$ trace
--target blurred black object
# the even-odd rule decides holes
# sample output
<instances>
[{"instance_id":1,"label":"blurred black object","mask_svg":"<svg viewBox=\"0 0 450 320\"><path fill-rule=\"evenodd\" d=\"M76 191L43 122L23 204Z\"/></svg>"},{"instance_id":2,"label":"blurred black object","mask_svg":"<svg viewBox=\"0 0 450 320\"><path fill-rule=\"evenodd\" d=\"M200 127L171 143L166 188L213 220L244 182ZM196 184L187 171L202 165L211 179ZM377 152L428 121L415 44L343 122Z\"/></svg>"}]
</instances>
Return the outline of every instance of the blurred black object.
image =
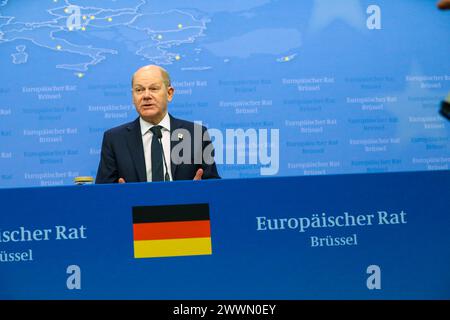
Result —
<instances>
[{"instance_id":1,"label":"blurred black object","mask_svg":"<svg viewBox=\"0 0 450 320\"><path fill-rule=\"evenodd\" d=\"M450 102L448 101L442 101L441 104L440 114L446 118L448 120L450 120Z\"/></svg>"}]
</instances>

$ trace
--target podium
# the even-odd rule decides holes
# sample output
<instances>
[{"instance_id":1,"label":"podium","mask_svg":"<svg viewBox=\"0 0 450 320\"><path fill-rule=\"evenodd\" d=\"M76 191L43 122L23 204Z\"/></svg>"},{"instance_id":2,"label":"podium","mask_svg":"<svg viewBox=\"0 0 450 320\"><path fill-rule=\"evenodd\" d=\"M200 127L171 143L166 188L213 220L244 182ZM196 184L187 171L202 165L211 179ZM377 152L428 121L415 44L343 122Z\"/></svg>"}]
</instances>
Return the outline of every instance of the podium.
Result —
<instances>
[{"instance_id":1,"label":"podium","mask_svg":"<svg viewBox=\"0 0 450 320\"><path fill-rule=\"evenodd\" d=\"M288 299L450 299L450 171L369 174L193 181L0 189L2 208L0 220L0 299Z\"/></svg>"}]
</instances>

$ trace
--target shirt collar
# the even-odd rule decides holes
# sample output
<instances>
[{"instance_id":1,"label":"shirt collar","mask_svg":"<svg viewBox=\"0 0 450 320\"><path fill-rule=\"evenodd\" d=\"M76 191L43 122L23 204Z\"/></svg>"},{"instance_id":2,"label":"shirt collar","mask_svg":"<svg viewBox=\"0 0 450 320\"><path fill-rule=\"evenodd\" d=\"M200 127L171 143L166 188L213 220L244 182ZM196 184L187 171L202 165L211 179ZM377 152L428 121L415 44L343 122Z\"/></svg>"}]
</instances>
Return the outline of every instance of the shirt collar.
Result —
<instances>
[{"instance_id":1,"label":"shirt collar","mask_svg":"<svg viewBox=\"0 0 450 320\"><path fill-rule=\"evenodd\" d=\"M141 132L142 136L146 134L149 130L149 129L153 127L154 125L146 121L140 117L139 119L141 128ZM169 131L170 133L170 117L168 113L166 113L166 114L159 124L156 124L162 126L162 131Z\"/></svg>"}]
</instances>

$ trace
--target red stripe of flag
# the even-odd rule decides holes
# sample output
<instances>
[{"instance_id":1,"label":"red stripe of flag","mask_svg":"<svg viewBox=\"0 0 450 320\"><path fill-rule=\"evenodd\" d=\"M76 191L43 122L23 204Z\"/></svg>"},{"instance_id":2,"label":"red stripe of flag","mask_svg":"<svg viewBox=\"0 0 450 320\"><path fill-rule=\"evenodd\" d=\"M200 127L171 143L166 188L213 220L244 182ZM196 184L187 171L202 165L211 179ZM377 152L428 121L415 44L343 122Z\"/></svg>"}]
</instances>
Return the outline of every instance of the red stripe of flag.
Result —
<instances>
[{"instance_id":1,"label":"red stripe of flag","mask_svg":"<svg viewBox=\"0 0 450 320\"><path fill-rule=\"evenodd\" d=\"M165 222L143 223L133 224L133 229L134 241L145 240L168 239L195 238L206 237L210 237L210 220L198 220L196 221Z\"/></svg>"}]
</instances>

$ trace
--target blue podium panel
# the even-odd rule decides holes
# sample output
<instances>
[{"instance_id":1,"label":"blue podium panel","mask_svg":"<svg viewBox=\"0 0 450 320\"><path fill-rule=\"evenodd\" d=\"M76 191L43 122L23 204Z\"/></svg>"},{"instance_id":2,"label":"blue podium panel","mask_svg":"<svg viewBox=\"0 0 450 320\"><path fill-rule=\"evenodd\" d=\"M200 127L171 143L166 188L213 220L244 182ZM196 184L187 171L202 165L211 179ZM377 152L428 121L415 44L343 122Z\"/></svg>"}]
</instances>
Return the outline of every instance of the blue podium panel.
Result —
<instances>
[{"instance_id":1,"label":"blue podium panel","mask_svg":"<svg viewBox=\"0 0 450 320\"><path fill-rule=\"evenodd\" d=\"M450 171L429 172L248 179L240 180L188 181L157 183L5 189L0 190L2 212L0 219L0 299L450 299ZM144 238L144 255L151 251L154 257L136 257L138 244ZM165 229L167 225L177 227L161 236ZM210 250L203 251L209 242Z\"/></svg>"}]
</instances>

